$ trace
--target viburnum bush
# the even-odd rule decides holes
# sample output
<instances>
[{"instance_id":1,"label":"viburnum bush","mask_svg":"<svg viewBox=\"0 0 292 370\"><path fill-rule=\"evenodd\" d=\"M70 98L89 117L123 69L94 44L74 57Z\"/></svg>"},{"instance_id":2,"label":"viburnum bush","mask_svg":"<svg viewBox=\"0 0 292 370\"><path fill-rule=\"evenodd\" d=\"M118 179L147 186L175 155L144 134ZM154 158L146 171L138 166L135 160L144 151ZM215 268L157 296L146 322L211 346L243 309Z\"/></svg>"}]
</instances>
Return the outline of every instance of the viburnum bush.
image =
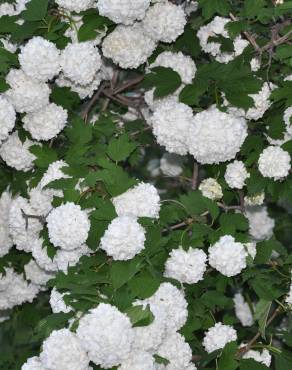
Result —
<instances>
[{"instance_id":1,"label":"viburnum bush","mask_svg":"<svg viewBox=\"0 0 292 370\"><path fill-rule=\"evenodd\" d=\"M9 0L0 4L0 349L0 370L197 370L292 370L292 286L291 282L292 204L292 42L291 1L271 0L70 0Z\"/></svg>"}]
</instances>

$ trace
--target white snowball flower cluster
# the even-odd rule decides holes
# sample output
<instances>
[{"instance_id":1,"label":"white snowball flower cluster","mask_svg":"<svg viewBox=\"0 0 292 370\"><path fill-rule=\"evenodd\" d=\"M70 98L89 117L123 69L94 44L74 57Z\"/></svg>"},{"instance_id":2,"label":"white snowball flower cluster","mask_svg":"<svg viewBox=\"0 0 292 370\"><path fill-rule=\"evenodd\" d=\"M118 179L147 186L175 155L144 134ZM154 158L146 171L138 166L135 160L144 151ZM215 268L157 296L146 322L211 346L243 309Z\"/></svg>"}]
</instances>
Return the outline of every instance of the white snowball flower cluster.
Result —
<instances>
[{"instance_id":1,"label":"white snowball flower cluster","mask_svg":"<svg viewBox=\"0 0 292 370\"><path fill-rule=\"evenodd\" d=\"M173 285L169 283L162 283L159 288L152 297L148 298L143 302L150 304L150 310L152 306L156 306L161 307L165 310L166 314L166 328L168 332L173 332L177 331L183 327L186 322L188 315L187 307L187 303L184 296L184 293Z\"/></svg>"},{"instance_id":2,"label":"white snowball flower cluster","mask_svg":"<svg viewBox=\"0 0 292 370\"><path fill-rule=\"evenodd\" d=\"M192 357L192 352L190 346L186 343L184 338L181 334L177 333L172 333L166 337L159 348L157 354L162 357L167 359L170 363L170 367L174 369L186 369L190 365Z\"/></svg>"},{"instance_id":3,"label":"white snowball flower cluster","mask_svg":"<svg viewBox=\"0 0 292 370\"><path fill-rule=\"evenodd\" d=\"M136 68L145 63L155 49L156 43L149 37L145 33L140 24L135 24L132 26L119 25L104 39L102 47L103 53L104 56L111 59L122 68Z\"/></svg>"},{"instance_id":4,"label":"white snowball flower cluster","mask_svg":"<svg viewBox=\"0 0 292 370\"><path fill-rule=\"evenodd\" d=\"M245 206L258 206L263 204L264 202L265 197L265 193L264 192L260 192L250 196L245 196L244 198L244 202Z\"/></svg>"},{"instance_id":5,"label":"white snowball flower cluster","mask_svg":"<svg viewBox=\"0 0 292 370\"><path fill-rule=\"evenodd\" d=\"M145 15L146 11L150 5L150 0L97 0L97 6L100 15L104 16L110 19L116 23L121 23L126 25L130 25L134 23L134 21L143 19Z\"/></svg>"},{"instance_id":6,"label":"white snowball flower cluster","mask_svg":"<svg viewBox=\"0 0 292 370\"><path fill-rule=\"evenodd\" d=\"M180 75L181 79L184 84L191 84L194 77L197 69L195 64L191 57L185 55L181 52L176 53L168 51L165 51L158 55L155 61L151 64L149 68L159 67L159 66L172 69Z\"/></svg>"},{"instance_id":7,"label":"white snowball flower cluster","mask_svg":"<svg viewBox=\"0 0 292 370\"><path fill-rule=\"evenodd\" d=\"M240 293L236 293L233 299L235 310L235 312L236 316L244 327L249 327L253 325L254 321L252 312L250 307L247 302L245 302L243 295Z\"/></svg>"},{"instance_id":8,"label":"white snowball flower cluster","mask_svg":"<svg viewBox=\"0 0 292 370\"><path fill-rule=\"evenodd\" d=\"M63 249L67 250L71 250L75 249L79 247L86 242L90 228L90 222L86 212L82 210L80 206L70 202L69 202L58 207L53 209L47 218L47 224L49 235L50 240L52 244Z\"/></svg>"},{"instance_id":9,"label":"white snowball flower cluster","mask_svg":"<svg viewBox=\"0 0 292 370\"><path fill-rule=\"evenodd\" d=\"M268 212L267 207L263 206L255 206L251 207L246 207L246 216L249 222L249 233L254 239L259 241L269 239L273 234L273 230L275 225L275 221L269 216Z\"/></svg>"},{"instance_id":10,"label":"white snowball flower cluster","mask_svg":"<svg viewBox=\"0 0 292 370\"><path fill-rule=\"evenodd\" d=\"M80 13L78 12L84 11L93 7L94 7L95 0L55 0L56 4L63 8L70 11Z\"/></svg>"},{"instance_id":11,"label":"white snowball flower cluster","mask_svg":"<svg viewBox=\"0 0 292 370\"><path fill-rule=\"evenodd\" d=\"M173 4L169 2L161 2L163 3L158 3L149 8L144 19L142 23L146 34L154 40L163 42L170 43L174 41L184 32L184 28L186 24L186 16L184 12L182 7Z\"/></svg>"},{"instance_id":12,"label":"white snowball flower cluster","mask_svg":"<svg viewBox=\"0 0 292 370\"><path fill-rule=\"evenodd\" d=\"M29 252L31 251L31 247L34 242L37 238L39 233L43 227L42 223L38 219L34 218L26 219L24 215L36 215L36 211L30 204L28 200L22 197L18 196L12 200L11 205L9 211L9 231L13 241L17 249L22 250Z\"/></svg>"},{"instance_id":13,"label":"white snowball flower cluster","mask_svg":"<svg viewBox=\"0 0 292 370\"><path fill-rule=\"evenodd\" d=\"M243 188L245 184L245 180L250 177L250 175L247 171L243 162L241 161L235 160L235 161L227 165L227 166L224 178L230 188L238 189L242 189Z\"/></svg>"},{"instance_id":14,"label":"white snowball flower cluster","mask_svg":"<svg viewBox=\"0 0 292 370\"><path fill-rule=\"evenodd\" d=\"M225 235L220 238L214 245L209 248L209 264L218 271L224 275L229 277L234 276L240 273L246 266L246 261L247 253L245 249L243 244L236 242L234 238L229 235Z\"/></svg>"},{"instance_id":15,"label":"white snowball flower cluster","mask_svg":"<svg viewBox=\"0 0 292 370\"><path fill-rule=\"evenodd\" d=\"M45 370L41 363L40 358L35 356L28 359L26 363L22 366L21 370Z\"/></svg>"},{"instance_id":16,"label":"white snowball flower cluster","mask_svg":"<svg viewBox=\"0 0 292 370\"><path fill-rule=\"evenodd\" d=\"M203 164L212 164L227 161L233 159L236 155L247 136L247 127L245 119L241 117L237 117L233 115L219 111L214 105L207 110L201 112L195 115L193 122L188 133L189 151L197 161Z\"/></svg>"},{"instance_id":17,"label":"white snowball flower cluster","mask_svg":"<svg viewBox=\"0 0 292 370\"><path fill-rule=\"evenodd\" d=\"M58 180L62 178L68 178L69 176L65 174L62 170L62 168L66 168L68 166L65 161L61 160L54 162L50 164L47 170L43 176L39 184L39 188L49 196L50 196L51 200L53 199L53 196L57 196L61 197L63 193L62 190L61 190L46 188L47 185L56 180Z\"/></svg>"},{"instance_id":18,"label":"white snowball flower cluster","mask_svg":"<svg viewBox=\"0 0 292 370\"><path fill-rule=\"evenodd\" d=\"M187 137L193 118L193 113L191 108L185 104L176 102L171 99L166 99L161 102L154 111L150 120L153 128L153 132L159 144L165 147L168 152L183 155L187 154L188 149L187 144Z\"/></svg>"},{"instance_id":19,"label":"white snowball flower cluster","mask_svg":"<svg viewBox=\"0 0 292 370\"><path fill-rule=\"evenodd\" d=\"M284 112L284 114L283 118L286 126L286 130L289 135L291 136L292 134L292 123L290 121L292 117L292 107L288 107Z\"/></svg>"},{"instance_id":20,"label":"white snowball flower cluster","mask_svg":"<svg viewBox=\"0 0 292 370\"><path fill-rule=\"evenodd\" d=\"M53 103L52 103L45 107L41 110L36 112L27 114L22 120L24 124L23 126L31 135L34 139L39 140L43 140L47 141L55 137L62 131L66 124L68 115L66 110L59 106Z\"/></svg>"},{"instance_id":21,"label":"white snowball flower cluster","mask_svg":"<svg viewBox=\"0 0 292 370\"><path fill-rule=\"evenodd\" d=\"M267 349L263 349L260 353L260 351L250 350L243 355L242 358L245 359L252 359L267 366L268 367L270 367L272 359L272 357Z\"/></svg>"},{"instance_id":22,"label":"white snowball flower cluster","mask_svg":"<svg viewBox=\"0 0 292 370\"><path fill-rule=\"evenodd\" d=\"M141 351L139 352L133 352L129 358L123 362L119 368L119 370L130 370L128 369L135 370L156 370L155 362L153 356L146 352Z\"/></svg>"},{"instance_id":23,"label":"white snowball flower cluster","mask_svg":"<svg viewBox=\"0 0 292 370\"><path fill-rule=\"evenodd\" d=\"M34 284L36 285L45 286L48 281L54 277L54 274L41 268L36 262L33 258L29 263L24 266L25 276L26 274L26 279L30 281Z\"/></svg>"},{"instance_id":24,"label":"white snowball flower cluster","mask_svg":"<svg viewBox=\"0 0 292 370\"><path fill-rule=\"evenodd\" d=\"M180 175L183 171L183 167L182 166L183 162L183 158L181 156L171 153L167 153L166 151L160 160L160 171L161 171L163 175L171 177L176 177Z\"/></svg>"},{"instance_id":25,"label":"white snowball flower cluster","mask_svg":"<svg viewBox=\"0 0 292 370\"><path fill-rule=\"evenodd\" d=\"M9 134L13 129L15 125L16 118L16 114L13 105L2 95L0 95L0 143L8 138Z\"/></svg>"},{"instance_id":26,"label":"white snowball flower cluster","mask_svg":"<svg viewBox=\"0 0 292 370\"><path fill-rule=\"evenodd\" d=\"M221 35L225 38L230 38L228 32L225 28L226 24L232 21L228 18L216 16L211 22L206 25L201 27L197 33L197 38L198 36L203 51L214 56L217 61L221 63L227 63L234 59L235 57L240 55L248 45L248 41L241 38L241 36L237 36L234 40L234 52L221 52L221 43L214 41L209 41L209 38L214 37Z\"/></svg>"},{"instance_id":27,"label":"white snowball flower cluster","mask_svg":"<svg viewBox=\"0 0 292 370\"><path fill-rule=\"evenodd\" d=\"M21 305L25 302L30 302L30 304L39 292L39 286L34 284L30 284L24 279L23 275L17 273L11 268L5 268L5 274L2 273L0 276L0 310L4 310L12 308L17 305Z\"/></svg>"},{"instance_id":28,"label":"white snowball flower cluster","mask_svg":"<svg viewBox=\"0 0 292 370\"><path fill-rule=\"evenodd\" d=\"M118 311L117 307L101 303L97 308L93 309L87 314L80 319L79 326L77 330L77 335L81 342L83 347L88 354L91 361L100 366L106 368L110 368L118 365L129 358L134 338L134 333L129 318L125 315Z\"/></svg>"},{"instance_id":29,"label":"white snowball flower cluster","mask_svg":"<svg viewBox=\"0 0 292 370\"><path fill-rule=\"evenodd\" d=\"M234 341L238 340L237 339L237 334L235 330L232 326L228 325L225 325L220 322L218 323L217 323L206 332L205 335L203 342L203 345L205 349L208 353L212 353L216 350L224 348L227 343Z\"/></svg>"},{"instance_id":30,"label":"white snowball flower cluster","mask_svg":"<svg viewBox=\"0 0 292 370\"><path fill-rule=\"evenodd\" d=\"M26 75L22 70L18 70L12 69L5 78L10 87L10 89L4 93L11 102L17 112L22 113L29 113L37 111L48 105L49 101L50 89L47 84L34 80Z\"/></svg>"},{"instance_id":31,"label":"white snowball flower cluster","mask_svg":"<svg viewBox=\"0 0 292 370\"><path fill-rule=\"evenodd\" d=\"M129 215L135 217L143 217L158 218L160 209L160 197L157 190L153 185L141 182L133 188L129 189L124 193L112 199L112 201L115 207L116 211L119 216Z\"/></svg>"},{"instance_id":32,"label":"white snowball flower cluster","mask_svg":"<svg viewBox=\"0 0 292 370\"><path fill-rule=\"evenodd\" d=\"M26 172L32 169L33 165L33 161L37 158L28 150L34 144L31 140L27 139L22 143L18 136L18 132L13 132L8 138L0 147L0 154L1 158L5 161L7 165L14 168L19 171L23 171Z\"/></svg>"},{"instance_id":33,"label":"white snowball flower cluster","mask_svg":"<svg viewBox=\"0 0 292 370\"><path fill-rule=\"evenodd\" d=\"M74 43L68 44L61 54L61 67L65 77L78 84L82 85L86 85L92 82L96 74L100 69L102 64L100 55L98 49L90 42L85 42L81 43Z\"/></svg>"},{"instance_id":34,"label":"white snowball flower cluster","mask_svg":"<svg viewBox=\"0 0 292 370\"><path fill-rule=\"evenodd\" d=\"M206 267L207 256L204 251L199 249L191 248L187 251L184 251L181 246L179 249L173 249L170 254L170 256L166 262L164 276L175 279L183 283L193 284L203 279L204 272L206 271L207 265Z\"/></svg>"},{"instance_id":35,"label":"white snowball flower cluster","mask_svg":"<svg viewBox=\"0 0 292 370\"><path fill-rule=\"evenodd\" d=\"M40 267L45 270L49 272L57 272L58 268L55 261L55 257L53 260L48 256L46 247L43 246L43 239L37 238L35 238L31 245L31 249L32 255L35 260Z\"/></svg>"},{"instance_id":36,"label":"white snowball flower cluster","mask_svg":"<svg viewBox=\"0 0 292 370\"><path fill-rule=\"evenodd\" d=\"M212 178L207 178L202 181L199 187L199 190L202 192L203 196L212 200L218 200L222 198L223 196L222 188L220 184L218 183L216 179Z\"/></svg>"},{"instance_id":37,"label":"white snowball flower cluster","mask_svg":"<svg viewBox=\"0 0 292 370\"><path fill-rule=\"evenodd\" d=\"M11 204L12 198L11 200L11 195L8 191L4 191L1 195L0 200L0 257L2 257L6 255L12 247L13 246L13 242L10 234L9 225L9 212Z\"/></svg>"},{"instance_id":38,"label":"white snowball flower cluster","mask_svg":"<svg viewBox=\"0 0 292 370\"><path fill-rule=\"evenodd\" d=\"M108 254L106 255L112 256L114 260L127 260L132 259L135 255L139 253L144 249L145 238L145 231L143 227L138 223L136 218L132 216L123 215L114 219L110 224L101 239L100 244L100 248L104 250Z\"/></svg>"},{"instance_id":39,"label":"white snowball flower cluster","mask_svg":"<svg viewBox=\"0 0 292 370\"><path fill-rule=\"evenodd\" d=\"M53 313L58 313L62 312L64 313L68 313L72 311L72 307L71 306L67 306L63 298L66 293L61 293L54 287L51 292L50 298L49 302Z\"/></svg>"},{"instance_id":40,"label":"white snowball flower cluster","mask_svg":"<svg viewBox=\"0 0 292 370\"><path fill-rule=\"evenodd\" d=\"M248 109L248 110L245 115L245 117L249 120L257 120L263 117L264 113L269 109L272 104L272 103L269 99L273 89L277 88L276 87L275 85L265 82L262 87L260 91L256 94L250 94L249 96L253 99L254 103L254 107Z\"/></svg>"},{"instance_id":41,"label":"white snowball flower cluster","mask_svg":"<svg viewBox=\"0 0 292 370\"><path fill-rule=\"evenodd\" d=\"M73 333L67 329L62 329L53 331L50 335L44 342L42 347L42 351L40 357L41 362L45 369L79 370L88 370L89 359L85 351L82 347L81 341L77 338L76 334Z\"/></svg>"},{"instance_id":42,"label":"white snowball flower cluster","mask_svg":"<svg viewBox=\"0 0 292 370\"><path fill-rule=\"evenodd\" d=\"M53 43L41 37L37 36L29 40L26 45L22 47L19 56L19 60L21 67L25 74L33 79L38 80L42 82L46 82L54 77L59 73L60 69L60 52Z\"/></svg>"},{"instance_id":43,"label":"white snowball flower cluster","mask_svg":"<svg viewBox=\"0 0 292 370\"><path fill-rule=\"evenodd\" d=\"M291 168L291 159L289 153L285 151L281 148L277 146L269 146L263 150L263 151L260 155L258 162L259 170L261 174L265 177L272 178L276 181L277 180L282 180L287 177Z\"/></svg>"},{"instance_id":44,"label":"white snowball flower cluster","mask_svg":"<svg viewBox=\"0 0 292 370\"><path fill-rule=\"evenodd\" d=\"M13 4L6 2L0 4L0 17L4 15L13 16L18 15L26 8L26 4L30 1L28 0L15 0Z\"/></svg>"},{"instance_id":45,"label":"white snowball flower cluster","mask_svg":"<svg viewBox=\"0 0 292 370\"><path fill-rule=\"evenodd\" d=\"M259 59L257 58L252 58L250 62L251 70L254 72L258 71L260 69L261 65L261 63Z\"/></svg>"}]
</instances>

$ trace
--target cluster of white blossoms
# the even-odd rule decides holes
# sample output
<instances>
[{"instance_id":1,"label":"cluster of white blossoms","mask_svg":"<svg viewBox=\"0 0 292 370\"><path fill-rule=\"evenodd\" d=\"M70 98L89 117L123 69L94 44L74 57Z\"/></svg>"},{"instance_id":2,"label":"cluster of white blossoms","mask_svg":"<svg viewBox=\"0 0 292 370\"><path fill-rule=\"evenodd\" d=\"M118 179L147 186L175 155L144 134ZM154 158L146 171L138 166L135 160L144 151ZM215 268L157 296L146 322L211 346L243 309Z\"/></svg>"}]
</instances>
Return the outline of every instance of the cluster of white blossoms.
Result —
<instances>
[{"instance_id":1,"label":"cluster of white blossoms","mask_svg":"<svg viewBox=\"0 0 292 370\"><path fill-rule=\"evenodd\" d=\"M252 350L247 351L242 357L244 359L251 359L255 360L255 361L267 366L268 367L270 367L272 359L272 357L268 350L267 349L263 349L260 353L260 351Z\"/></svg>"},{"instance_id":2,"label":"cluster of white blossoms","mask_svg":"<svg viewBox=\"0 0 292 370\"><path fill-rule=\"evenodd\" d=\"M229 39L230 37L226 28L226 25L232 20L230 19L217 16L210 22L206 25L202 26L197 33L197 38L198 36L203 51L214 56L217 61L221 63L227 63L234 59L235 57L240 55L249 44L247 40L243 40L241 36L237 36L233 41L234 51L230 52L221 52L221 43L214 40L210 41L210 38L216 39L220 35L224 37Z\"/></svg>"},{"instance_id":3,"label":"cluster of white blossoms","mask_svg":"<svg viewBox=\"0 0 292 370\"><path fill-rule=\"evenodd\" d=\"M209 264L218 271L224 275L228 277L238 275L246 266L246 261L247 253L245 249L243 244L235 241L233 237L229 235L225 235L220 238L219 241L209 248Z\"/></svg>"},{"instance_id":4,"label":"cluster of white blossoms","mask_svg":"<svg viewBox=\"0 0 292 370\"><path fill-rule=\"evenodd\" d=\"M223 196L222 188L220 184L218 183L216 179L212 178L208 178L206 179L205 179L200 183L199 190L202 192L203 196L212 200L218 200L222 198Z\"/></svg>"},{"instance_id":5,"label":"cluster of white blossoms","mask_svg":"<svg viewBox=\"0 0 292 370\"><path fill-rule=\"evenodd\" d=\"M265 148L261 154L258 161L258 165L260 173L265 177L272 178L276 181L277 180L282 180L287 177L291 168L291 159L289 153L284 150L278 146L270 146Z\"/></svg>"},{"instance_id":6,"label":"cluster of white blossoms","mask_svg":"<svg viewBox=\"0 0 292 370\"><path fill-rule=\"evenodd\" d=\"M203 342L203 345L205 349L208 353L212 353L216 350L224 348L226 344L237 340L237 334L234 328L229 325L225 325L220 322L218 323L217 323L206 332L205 335Z\"/></svg>"},{"instance_id":7,"label":"cluster of white blossoms","mask_svg":"<svg viewBox=\"0 0 292 370\"><path fill-rule=\"evenodd\" d=\"M251 309L249 305L244 299L243 295L240 293L236 293L233 299L235 310L236 316L244 327L249 327L253 325L254 321L253 315Z\"/></svg>"},{"instance_id":8,"label":"cluster of white blossoms","mask_svg":"<svg viewBox=\"0 0 292 370\"><path fill-rule=\"evenodd\" d=\"M15 125L16 117L16 113L13 106L5 97L0 95L0 143L8 138L9 134L13 129Z\"/></svg>"},{"instance_id":9,"label":"cluster of white blossoms","mask_svg":"<svg viewBox=\"0 0 292 370\"><path fill-rule=\"evenodd\" d=\"M180 175L183 171L183 166L182 168L183 162L183 157L180 156L172 153L166 153L165 152L160 160L160 171L161 171L163 175L171 177L176 177Z\"/></svg>"},{"instance_id":10,"label":"cluster of white blossoms","mask_svg":"<svg viewBox=\"0 0 292 370\"><path fill-rule=\"evenodd\" d=\"M249 173L247 171L243 162L241 161L235 160L235 161L227 165L227 166L224 178L230 188L241 189L244 187L246 179L250 177Z\"/></svg>"},{"instance_id":11,"label":"cluster of white blossoms","mask_svg":"<svg viewBox=\"0 0 292 370\"><path fill-rule=\"evenodd\" d=\"M285 303L292 307L292 283L291 281L290 288L288 295L286 296Z\"/></svg>"},{"instance_id":12,"label":"cluster of white blossoms","mask_svg":"<svg viewBox=\"0 0 292 370\"><path fill-rule=\"evenodd\" d=\"M275 225L275 221L269 216L268 211L266 206L251 206L247 207L246 206L246 210L245 214L248 219L249 223L249 233L251 237L258 241L269 239L273 234L273 230Z\"/></svg>"},{"instance_id":13,"label":"cluster of white blossoms","mask_svg":"<svg viewBox=\"0 0 292 370\"><path fill-rule=\"evenodd\" d=\"M188 251L184 251L181 247L178 249L173 249L170 254L170 256L166 262L164 276L175 279L183 283L193 284L203 279L204 272L205 272L207 267L206 263L207 259L207 255L202 250L198 249L190 248Z\"/></svg>"},{"instance_id":14,"label":"cluster of white blossoms","mask_svg":"<svg viewBox=\"0 0 292 370\"><path fill-rule=\"evenodd\" d=\"M1 194L0 201L0 257L4 256L9 252L13 245L13 242L10 234L9 227L9 216L8 212L10 207L11 201L11 194L7 191L6 191Z\"/></svg>"}]
</instances>

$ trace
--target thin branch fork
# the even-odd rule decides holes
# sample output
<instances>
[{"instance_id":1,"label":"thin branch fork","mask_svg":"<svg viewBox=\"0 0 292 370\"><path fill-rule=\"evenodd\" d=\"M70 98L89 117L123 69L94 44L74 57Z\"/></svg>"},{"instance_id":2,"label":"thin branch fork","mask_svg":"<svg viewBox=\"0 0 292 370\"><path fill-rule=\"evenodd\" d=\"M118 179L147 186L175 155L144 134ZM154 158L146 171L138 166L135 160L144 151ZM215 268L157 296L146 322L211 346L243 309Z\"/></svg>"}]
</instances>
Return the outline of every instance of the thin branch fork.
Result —
<instances>
[{"instance_id":1,"label":"thin branch fork","mask_svg":"<svg viewBox=\"0 0 292 370\"><path fill-rule=\"evenodd\" d=\"M44 225L46 221L46 218L44 216L40 216L36 215L26 214L22 208L21 211L22 216L25 220L25 226L27 231L29 224L28 226L29 220L30 219L35 219L37 220Z\"/></svg>"}]
</instances>

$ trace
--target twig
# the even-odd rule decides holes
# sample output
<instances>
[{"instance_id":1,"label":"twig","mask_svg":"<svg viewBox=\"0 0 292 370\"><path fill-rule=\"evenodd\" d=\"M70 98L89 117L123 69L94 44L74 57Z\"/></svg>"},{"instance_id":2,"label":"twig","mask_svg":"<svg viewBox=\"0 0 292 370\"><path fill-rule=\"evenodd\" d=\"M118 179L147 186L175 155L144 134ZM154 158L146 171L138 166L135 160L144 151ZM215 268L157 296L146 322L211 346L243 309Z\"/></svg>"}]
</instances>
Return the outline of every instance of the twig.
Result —
<instances>
[{"instance_id":1,"label":"twig","mask_svg":"<svg viewBox=\"0 0 292 370\"><path fill-rule=\"evenodd\" d=\"M46 220L47 219L43 216L34 215L26 214L23 210L22 208L21 210L22 216L25 220L25 226L27 231L29 224L28 226L29 219L35 219L39 221L40 223L45 224Z\"/></svg>"},{"instance_id":2,"label":"twig","mask_svg":"<svg viewBox=\"0 0 292 370\"><path fill-rule=\"evenodd\" d=\"M144 78L144 76L139 76L134 79L128 81L122 84L115 89L114 89L113 93L116 94L120 93L124 91L130 87L132 87L140 83Z\"/></svg>"},{"instance_id":3,"label":"twig","mask_svg":"<svg viewBox=\"0 0 292 370\"><path fill-rule=\"evenodd\" d=\"M243 31L242 33L251 44L258 53L260 49L260 48L256 41L256 40L253 35L252 35L247 31ZM231 13L229 13L230 18L234 21L236 21L238 20L237 17L236 17Z\"/></svg>"},{"instance_id":4,"label":"twig","mask_svg":"<svg viewBox=\"0 0 292 370\"><path fill-rule=\"evenodd\" d=\"M88 116L89 114L96 102L99 98L101 94L107 85L107 82L103 82L100 86L96 93L95 93L86 106L83 111L81 115L85 122L87 122Z\"/></svg>"},{"instance_id":5,"label":"twig","mask_svg":"<svg viewBox=\"0 0 292 370\"><path fill-rule=\"evenodd\" d=\"M233 210L238 210L242 211L242 209L240 205L238 205L228 206L220 202L217 202L217 204L218 206L226 211Z\"/></svg>"},{"instance_id":6,"label":"twig","mask_svg":"<svg viewBox=\"0 0 292 370\"><path fill-rule=\"evenodd\" d=\"M197 162L195 160L193 170L192 182L192 185L191 186L192 190L196 190L198 186L198 180L199 170L199 166Z\"/></svg>"}]
</instances>

